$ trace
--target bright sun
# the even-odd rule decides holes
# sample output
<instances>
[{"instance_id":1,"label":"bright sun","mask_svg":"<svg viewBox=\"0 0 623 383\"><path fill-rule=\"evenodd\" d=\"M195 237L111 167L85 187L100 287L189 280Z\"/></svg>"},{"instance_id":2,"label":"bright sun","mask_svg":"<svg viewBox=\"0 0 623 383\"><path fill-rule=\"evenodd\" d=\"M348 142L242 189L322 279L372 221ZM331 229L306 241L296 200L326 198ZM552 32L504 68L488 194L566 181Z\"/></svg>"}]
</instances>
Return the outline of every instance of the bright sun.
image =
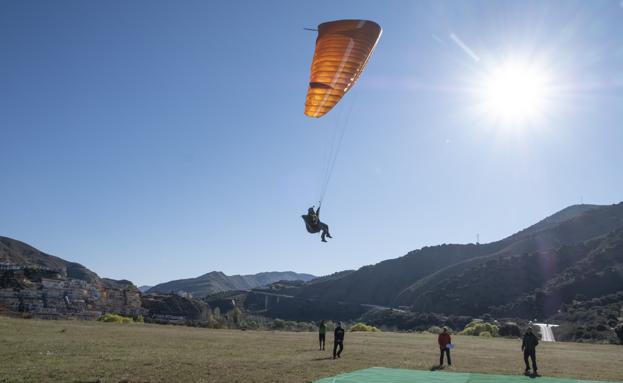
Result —
<instances>
[{"instance_id":1,"label":"bright sun","mask_svg":"<svg viewBox=\"0 0 623 383\"><path fill-rule=\"evenodd\" d=\"M489 117L500 123L509 124L522 124L536 121L543 117L548 107L550 96L548 75L544 70L536 67L515 62L507 62L488 71L483 80L481 92L483 112Z\"/></svg>"}]
</instances>

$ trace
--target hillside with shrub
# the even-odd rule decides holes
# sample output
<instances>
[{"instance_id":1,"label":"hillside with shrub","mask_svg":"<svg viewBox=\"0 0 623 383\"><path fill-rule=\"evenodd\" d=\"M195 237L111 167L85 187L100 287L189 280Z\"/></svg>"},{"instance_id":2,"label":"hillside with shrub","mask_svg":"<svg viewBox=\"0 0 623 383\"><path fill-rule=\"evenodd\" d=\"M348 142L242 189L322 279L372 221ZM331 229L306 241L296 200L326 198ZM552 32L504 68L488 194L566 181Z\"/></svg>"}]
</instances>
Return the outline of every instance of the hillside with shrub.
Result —
<instances>
[{"instance_id":1,"label":"hillside with shrub","mask_svg":"<svg viewBox=\"0 0 623 383\"><path fill-rule=\"evenodd\" d=\"M598 341L609 343L616 343L623 344L623 292L619 292L615 294L609 294L601 297L585 300L583 296L579 296L570 303L562 305L560 311L550 317L549 320L555 323L560 323L559 327L553 329L555 335L558 340L567 341L589 342Z\"/></svg>"},{"instance_id":2,"label":"hillside with shrub","mask_svg":"<svg viewBox=\"0 0 623 383\"><path fill-rule=\"evenodd\" d=\"M461 330L474 318L500 318L499 336L517 336L519 321L524 329L527 321L536 318L543 320L564 309L573 302L583 302L623 291L623 203L609 206L580 205L567 208L505 239L488 244L446 245L423 248L399 258L318 279L301 285L283 284L271 290L281 296L267 296L256 290L246 295L251 297L245 304L245 308L270 317L282 317L297 320L316 320L326 318L357 320L381 328L425 331L433 326L445 325ZM576 316L580 327L575 336L562 336L563 339L577 340L584 336L588 339L616 339L614 322L611 315L607 334L595 333L609 321L600 319L602 326L590 324L597 321L586 315ZM595 316L598 308L587 308ZM552 317L552 320L565 322L562 318ZM383 305L400 309L382 309Z\"/></svg>"},{"instance_id":3,"label":"hillside with shrub","mask_svg":"<svg viewBox=\"0 0 623 383\"><path fill-rule=\"evenodd\" d=\"M623 230L623 203L609 206L583 205L571 206L507 238L488 244L444 245L422 248L399 258L388 260L325 280L286 290L284 294L315 301L359 303L395 307L409 307L412 311L477 316L492 312L499 317L521 317L526 318L548 316L575 295L583 293L590 298L623 290L619 271L623 262L620 249ZM541 300L549 292L559 301Z\"/></svg>"},{"instance_id":4,"label":"hillside with shrub","mask_svg":"<svg viewBox=\"0 0 623 383\"><path fill-rule=\"evenodd\" d=\"M413 251L402 257L313 279L310 275L289 272L231 276L218 272L156 286L143 296L131 282L106 279L80 265L41 252L21 242L0 236L0 310L52 318L68 316L92 319L108 312L134 317L143 316L146 321L232 328L271 328L284 321L291 328L307 327L293 324L329 320L359 322L384 330L415 331L435 331L442 326L461 331L494 336L515 336L531 319L548 320L562 324L556 331L561 340L617 342L623 331L622 299L623 289L623 203L609 206L583 205L571 206L507 238L487 244L446 244ZM469 326L481 319L497 328L480 329L481 324Z\"/></svg>"}]
</instances>

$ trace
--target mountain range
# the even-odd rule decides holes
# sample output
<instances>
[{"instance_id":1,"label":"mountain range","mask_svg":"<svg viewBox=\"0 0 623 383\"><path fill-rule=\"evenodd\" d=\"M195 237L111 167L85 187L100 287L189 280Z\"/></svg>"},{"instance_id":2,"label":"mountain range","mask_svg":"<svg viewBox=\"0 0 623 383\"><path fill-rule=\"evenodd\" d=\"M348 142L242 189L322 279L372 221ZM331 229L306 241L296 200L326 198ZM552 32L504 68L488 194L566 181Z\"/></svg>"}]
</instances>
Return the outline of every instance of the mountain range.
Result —
<instances>
[{"instance_id":1,"label":"mountain range","mask_svg":"<svg viewBox=\"0 0 623 383\"><path fill-rule=\"evenodd\" d=\"M344 302L395 307L407 307L412 311L479 316L488 313L529 318L553 314L564 303L569 302L578 294L588 299L614 293L623 289L623 203L608 206L588 205L571 206L519 232L501 240L486 244L448 244L421 248L398 258L388 260L329 278L286 289L280 293L297 298L327 302Z\"/></svg>"},{"instance_id":2,"label":"mountain range","mask_svg":"<svg viewBox=\"0 0 623 383\"><path fill-rule=\"evenodd\" d=\"M228 275L215 271L193 278L170 281L147 289L148 294L140 296L137 288L128 281L115 281L103 278L81 265L42 252L24 243L0 236L0 310L3 306L13 310L38 310L49 316L50 297L56 294L54 306L62 315L81 310L101 311L154 312L164 319L189 317L183 307L191 307L193 321L207 317L209 308L219 307L224 313L231 309L232 302L249 313L275 318L305 321L327 318L356 319L374 310L381 313L366 316L381 323L391 316L392 322L427 321L425 313L434 313L447 317L463 317L455 323L463 323L471 317L520 318L588 318L597 325L573 329L569 339L584 337L597 338L593 333L595 328L609 328L617 324L623 308L623 203L611 205L575 205L564 209L506 238L486 244L445 244L420 248L403 256L352 270L340 271L321 277L291 272L269 272L250 275ZM169 293L192 293L196 299L177 298Z\"/></svg>"},{"instance_id":3,"label":"mountain range","mask_svg":"<svg viewBox=\"0 0 623 383\"><path fill-rule=\"evenodd\" d=\"M142 286L138 286L139 291L141 291L141 293L145 293L154 286L146 285L140 285Z\"/></svg>"},{"instance_id":4,"label":"mountain range","mask_svg":"<svg viewBox=\"0 0 623 383\"><path fill-rule=\"evenodd\" d=\"M225 291L236 290L247 290L265 286L280 281L301 281L308 282L316 277L309 274L296 273L291 271L279 272L262 272L257 274L247 275L236 275L228 276L219 271L213 271L195 278L181 279L159 284L148 289L147 293L174 293L182 291L187 293L191 293L194 297L204 297L208 295Z\"/></svg>"}]
</instances>

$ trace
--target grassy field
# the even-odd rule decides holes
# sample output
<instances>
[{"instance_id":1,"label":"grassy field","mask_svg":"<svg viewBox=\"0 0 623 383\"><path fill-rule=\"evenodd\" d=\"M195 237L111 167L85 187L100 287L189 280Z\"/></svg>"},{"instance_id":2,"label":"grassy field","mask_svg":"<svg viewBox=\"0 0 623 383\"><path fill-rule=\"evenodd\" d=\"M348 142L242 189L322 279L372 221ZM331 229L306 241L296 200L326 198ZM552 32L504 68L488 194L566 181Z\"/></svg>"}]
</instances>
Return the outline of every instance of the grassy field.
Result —
<instances>
[{"instance_id":1,"label":"grassy field","mask_svg":"<svg viewBox=\"0 0 623 383\"><path fill-rule=\"evenodd\" d=\"M221 330L142 324L119 324L77 321L42 321L0 317L0 382L292 382L307 382L344 372L375 366L415 369L431 369L438 357L435 335L389 333L347 333L343 357L338 360L330 360L330 350L318 351L316 333ZM584 379L623 381L623 346L564 343L543 343L538 347L539 369L543 375ZM454 371L518 374L524 370L519 340L455 336L452 341L457 345L453 352Z\"/></svg>"}]
</instances>

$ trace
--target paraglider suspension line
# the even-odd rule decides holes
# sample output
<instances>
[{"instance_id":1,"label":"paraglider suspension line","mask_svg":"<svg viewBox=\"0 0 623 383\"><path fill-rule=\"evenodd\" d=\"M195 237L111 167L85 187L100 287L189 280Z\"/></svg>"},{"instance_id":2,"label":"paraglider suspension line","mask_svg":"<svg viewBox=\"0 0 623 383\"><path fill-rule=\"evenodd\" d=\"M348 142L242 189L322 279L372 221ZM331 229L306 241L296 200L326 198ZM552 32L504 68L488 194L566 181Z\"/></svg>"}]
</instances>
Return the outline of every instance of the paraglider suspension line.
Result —
<instances>
[{"instance_id":1,"label":"paraglider suspension line","mask_svg":"<svg viewBox=\"0 0 623 383\"><path fill-rule=\"evenodd\" d=\"M356 95L354 95L353 101L349 107L343 120L341 118L343 109L340 109L336 123L336 129L334 129L333 136L331 142L330 148L327 154L326 167L325 166L324 176L321 183L321 188L319 202L319 206L322 204L332 176L347 128L348 128L349 119L355 104Z\"/></svg>"}]
</instances>

